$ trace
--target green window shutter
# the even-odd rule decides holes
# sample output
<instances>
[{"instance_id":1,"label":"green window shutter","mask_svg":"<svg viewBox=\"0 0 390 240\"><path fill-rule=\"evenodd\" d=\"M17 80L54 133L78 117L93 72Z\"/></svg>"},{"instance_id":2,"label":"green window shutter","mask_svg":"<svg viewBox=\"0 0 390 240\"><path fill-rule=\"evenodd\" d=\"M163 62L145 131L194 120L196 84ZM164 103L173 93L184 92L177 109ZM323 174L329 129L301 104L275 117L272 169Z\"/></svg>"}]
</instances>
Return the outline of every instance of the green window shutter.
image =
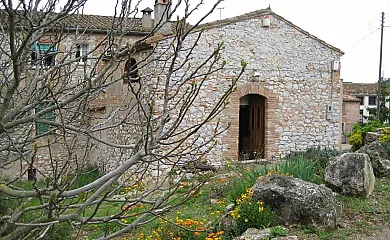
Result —
<instances>
[{"instance_id":1,"label":"green window shutter","mask_svg":"<svg viewBox=\"0 0 390 240\"><path fill-rule=\"evenodd\" d=\"M30 46L30 50L32 51L36 51L37 50L41 52L56 52L56 46L55 46L48 44L40 44L34 45L34 44Z\"/></svg>"},{"instance_id":2,"label":"green window shutter","mask_svg":"<svg viewBox=\"0 0 390 240\"><path fill-rule=\"evenodd\" d=\"M36 135L39 135L44 134L50 131L53 127L52 125L43 123L36 122ZM49 112L48 112L41 116L40 119L46 120L49 121L55 121L55 112L53 111ZM40 104L35 108L36 113L43 110L43 109L52 104Z\"/></svg>"}]
</instances>

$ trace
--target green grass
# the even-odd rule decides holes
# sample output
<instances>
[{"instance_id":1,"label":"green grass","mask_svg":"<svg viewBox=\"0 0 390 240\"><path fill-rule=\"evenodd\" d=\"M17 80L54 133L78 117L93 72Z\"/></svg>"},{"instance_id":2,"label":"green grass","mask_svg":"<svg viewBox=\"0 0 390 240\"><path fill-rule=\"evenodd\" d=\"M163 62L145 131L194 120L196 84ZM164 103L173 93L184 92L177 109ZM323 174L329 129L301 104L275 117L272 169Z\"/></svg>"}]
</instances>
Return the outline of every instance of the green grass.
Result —
<instances>
[{"instance_id":1,"label":"green grass","mask_svg":"<svg viewBox=\"0 0 390 240\"><path fill-rule=\"evenodd\" d=\"M279 165L253 165L247 166L237 165L223 170L224 177L215 177L210 179L203 177L208 183L192 198L179 208L166 215L123 236L129 239L146 238L158 239L155 234L159 234L160 238L170 240L175 236L179 236L183 239L194 240L203 240L210 234L216 234L221 230L218 225L219 220L227 213L225 209L228 204L236 202L237 198L255 183L259 176L267 175L271 171L280 171L283 175L287 173L316 182L316 178L321 176L325 159L330 153L320 151L303 154L299 154L291 158L286 162ZM372 221L373 216L379 211L383 211L376 217L383 222L390 222L390 213L386 212L390 207L390 179L377 179L374 195L368 198L360 198L339 195L338 199L341 203L342 209L342 217L350 216L350 226L335 230L318 229L313 226L300 226L296 235L306 236L315 239L349 239L356 234L364 234L374 231L379 231L380 227L376 226L377 221ZM53 239L82 239L86 238L93 239L109 234L121 228L117 223L89 224L74 228L73 232L69 229L70 225L56 225L52 233ZM102 203L95 216L103 216L120 212L122 207L122 203ZM89 174L81 174L76 182L77 186L82 186L96 179L99 174L90 168ZM271 230L274 237L279 236L290 235L293 230L289 228L285 229L281 227L273 226ZM192 184L196 184L199 179L193 179L182 185L174 198L191 190ZM186 231L170 223L179 224L188 221L191 225L185 226L195 231ZM18 186L27 189L33 189L32 182L17 182ZM86 209L84 216L91 216L95 208L92 206ZM222 240L229 240L235 236L225 233ZM127 212L130 214L144 211L146 209L135 209ZM179 203L180 198L171 201L172 205ZM125 219L130 222L135 219L130 216ZM80 196L81 203L88 196ZM38 217L35 215L28 215L29 219ZM209 199L216 199L216 203L212 204ZM195 234L196 227L202 228ZM33 202L32 205L38 204L40 202ZM68 236L66 232L74 233ZM69 214L75 210L68 210ZM46 184L45 181L38 184ZM249 208L250 213L254 212Z\"/></svg>"},{"instance_id":2,"label":"green grass","mask_svg":"<svg viewBox=\"0 0 390 240\"><path fill-rule=\"evenodd\" d=\"M339 198L345 204L349 210L356 212L365 213L369 213L373 212L373 207L370 201L370 199L361 197L348 196L340 195Z\"/></svg>"}]
</instances>

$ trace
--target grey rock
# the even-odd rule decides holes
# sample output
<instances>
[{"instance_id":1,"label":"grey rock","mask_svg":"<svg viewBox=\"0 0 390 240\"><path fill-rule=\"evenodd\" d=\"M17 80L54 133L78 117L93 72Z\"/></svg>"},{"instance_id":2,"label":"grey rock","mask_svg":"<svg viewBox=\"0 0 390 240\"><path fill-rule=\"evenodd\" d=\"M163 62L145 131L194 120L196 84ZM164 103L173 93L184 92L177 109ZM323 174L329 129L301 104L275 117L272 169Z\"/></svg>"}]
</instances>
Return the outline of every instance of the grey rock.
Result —
<instances>
[{"instance_id":1,"label":"grey rock","mask_svg":"<svg viewBox=\"0 0 390 240\"><path fill-rule=\"evenodd\" d=\"M380 137L380 133L372 132L367 132L363 140L363 143L366 145L372 143L370 142L378 141L378 140Z\"/></svg>"},{"instance_id":2,"label":"grey rock","mask_svg":"<svg viewBox=\"0 0 390 240\"><path fill-rule=\"evenodd\" d=\"M369 144L365 145L358 150L357 153L364 153L368 155L373 168L374 173L376 177L381 177L390 176L390 162L389 157L386 151L379 141L377 140Z\"/></svg>"},{"instance_id":3,"label":"grey rock","mask_svg":"<svg viewBox=\"0 0 390 240\"><path fill-rule=\"evenodd\" d=\"M273 238L270 240L296 240L300 239L296 236L283 236L285 237L279 237Z\"/></svg>"},{"instance_id":4,"label":"grey rock","mask_svg":"<svg viewBox=\"0 0 390 240\"><path fill-rule=\"evenodd\" d=\"M327 186L336 192L351 195L367 197L367 196L371 195L374 189L375 182L375 178L370 160L367 154L359 153L345 153L340 156L332 158L328 163L325 172L325 176L326 186Z\"/></svg>"},{"instance_id":5,"label":"grey rock","mask_svg":"<svg viewBox=\"0 0 390 240\"><path fill-rule=\"evenodd\" d=\"M282 175L270 175L258 179L252 189L254 192L253 196L256 200L260 200L271 207L276 213L279 223L284 224L291 224L296 223L307 224L311 224L333 228L337 226L337 214L336 201L332 192L329 188L304 181L303 180Z\"/></svg>"},{"instance_id":6,"label":"grey rock","mask_svg":"<svg viewBox=\"0 0 390 240\"><path fill-rule=\"evenodd\" d=\"M235 206L235 204L230 204L226 206L226 211L228 212L232 211Z\"/></svg>"},{"instance_id":7,"label":"grey rock","mask_svg":"<svg viewBox=\"0 0 390 240\"><path fill-rule=\"evenodd\" d=\"M271 238L271 231L269 228L261 230L259 230L254 228L250 228L246 230L241 236L234 238L234 240L267 240Z\"/></svg>"},{"instance_id":8,"label":"grey rock","mask_svg":"<svg viewBox=\"0 0 390 240\"><path fill-rule=\"evenodd\" d=\"M230 212L220 218L219 224L219 228L224 231L225 231L226 234L232 234L236 225L236 223L232 217L231 216L231 212Z\"/></svg>"},{"instance_id":9,"label":"grey rock","mask_svg":"<svg viewBox=\"0 0 390 240\"><path fill-rule=\"evenodd\" d=\"M186 179L190 179L194 178L194 174L192 173L186 173L185 176Z\"/></svg>"}]
</instances>

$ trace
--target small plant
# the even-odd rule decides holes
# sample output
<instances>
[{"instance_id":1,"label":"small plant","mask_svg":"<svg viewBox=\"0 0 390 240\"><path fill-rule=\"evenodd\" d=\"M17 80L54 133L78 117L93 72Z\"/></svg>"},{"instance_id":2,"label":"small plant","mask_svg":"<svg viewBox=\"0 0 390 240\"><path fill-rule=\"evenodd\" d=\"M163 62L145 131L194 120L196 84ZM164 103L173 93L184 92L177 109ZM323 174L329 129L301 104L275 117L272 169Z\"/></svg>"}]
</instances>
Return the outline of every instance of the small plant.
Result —
<instances>
[{"instance_id":1,"label":"small plant","mask_svg":"<svg viewBox=\"0 0 390 240\"><path fill-rule=\"evenodd\" d=\"M322 162L326 162L325 157L321 157L324 159L313 159L307 158L303 154L297 155L289 159L278 165L270 165L272 166L262 165L252 169L247 175L247 180L242 182L241 184L246 184L251 187L256 181L259 177L268 175L273 174L280 174L288 176L295 177L299 178L305 181L313 182L319 184L324 183L324 176L323 178L324 170L324 166L322 166ZM237 191L242 190L242 187L238 188L233 191Z\"/></svg>"},{"instance_id":2,"label":"small plant","mask_svg":"<svg viewBox=\"0 0 390 240\"><path fill-rule=\"evenodd\" d=\"M234 232L237 236L242 234L249 228L253 228L262 229L271 226L276 223L276 218L274 214L271 210L269 206L265 206L263 202L259 201L254 201L252 197L254 192L248 188L240 197L236 199L236 206L234 210L230 213L231 217L235 220L235 228Z\"/></svg>"},{"instance_id":3,"label":"small plant","mask_svg":"<svg viewBox=\"0 0 390 240\"><path fill-rule=\"evenodd\" d=\"M323 171L322 167L319 165L317 161L313 160L307 159L302 155L299 155L292 158L285 161L285 162L280 165L280 170L278 171L282 174L287 175L291 175L295 177L299 178L305 181L318 183L322 183L323 179L322 175Z\"/></svg>"},{"instance_id":4,"label":"small plant","mask_svg":"<svg viewBox=\"0 0 390 240\"><path fill-rule=\"evenodd\" d=\"M231 188L230 189L227 197L229 201L235 204L237 204L236 200L240 198L243 193L245 193L246 189L252 187L253 183L246 178L241 178L243 179L234 179L232 182L232 186L235 186Z\"/></svg>"},{"instance_id":5,"label":"small plant","mask_svg":"<svg viewBox=\"0 0 390 240\"><path fill-rule=\"evenodd\" d=\"M348 141L353 147L353 149L359 149L363 144L363 136L361 130L356 130L358 131L354 131L350 136Z\"/></svg>"},{"instance_id":6,"label":"small plant","mask_svg":"<svg viewBox=\"0 0 390 240\"><path fill-rule=\"evenodd\" d=\"M270 228L271 232L272 239L273 238L285 236L287 236L287 233L285 228L281 226L275 226Z\"/></svg>"}]
</instances>

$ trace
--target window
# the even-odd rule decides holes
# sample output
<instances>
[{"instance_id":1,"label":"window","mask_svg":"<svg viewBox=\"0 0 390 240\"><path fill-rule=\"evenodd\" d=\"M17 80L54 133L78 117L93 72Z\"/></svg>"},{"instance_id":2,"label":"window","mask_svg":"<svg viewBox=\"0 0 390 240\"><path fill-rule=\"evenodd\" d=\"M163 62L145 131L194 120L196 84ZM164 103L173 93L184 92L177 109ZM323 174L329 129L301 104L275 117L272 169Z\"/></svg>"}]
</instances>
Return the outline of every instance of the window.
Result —
<instances>
[{"instance_id":1,"label":"window","mask_svg":"<svg viewBox=\"0 0 390 240\"><path fill-rule=\"evenodd\" d=\"M377 97L375 96L369 96L369 105L377 105L377 100L376 102Z\"/></svg>"},{"instance_id":2,"label":"window","mask_svg":"<svg viewBox=\"0 0 390 240\"><path fill-rule=\"evenodd\" d=\"M363 117L364 110L362 109L361 108L359 113L360 115L360 122L363 122L364 120L364 115Z\"/></svg>"},{"instance_id":3,"label":"window","mask_svg":"<svg viewBox=\"0 0 390 240\"><path fill-rule=\"evenodd\" d=\"M49 67L54 65L55 63L56 47L49 44L35 44L31 46L31 60L32 64L36 66L40 66Z\"/></svg>"},{"instance_id":4,"label":"window","mask_svg":"<svg viewBox=\"0 0 390 240\"><path fill-rule=\"evenodd\" d=\"M134 58L130 58L126 63L125 66L124 77L124 81L127 82L139 82L138 68L137 65L136 61Z\"/></svg>"},{"instance_id":5,"label":"window","mask_svg":"<svg viewBox=\"0 0 390 240\"><path fill-rule=\"evenodd\" d=\"M364 97L361 96L357 96L357 97L360 101L360 105L363 106L364 104Z\"/></svg>"},{"instance_id":6,"label":"window","mask_svg":"<svg viewBox=\"0 0 390 240\"><path fill-rule=\"evenodd\" d=\"M346 105L344 102L342 105L342 114L343 116L346 115L346 110L345 107L346 109Z\"/></svg>"},{"instance_id":7,"label":"window","mask_svg":"<svg viewBox=\"0 0 390 240\"><path fill-rule=\"evenodd\" d=\"M46 133L53 129L53 126L49 124L44 123L36 122L36 135L41 135ZM55 121L55 115L54 111L51 111L44 114L40 117L40 119L48 121ZM36 114L52 104L48 103L44 104L39 104L35 109Z\"/></svg>"},{"instance_id":8,"label":"window","mask_svg":"<svg viewBox=\"0 0 390 240\"><path fill-rule=\"evenodd\" d=\"M76 53L75 57L77 58L81 58L77 61L81 63L86 63L88 59L88 56L89 48L88 44L77 44L76 47Z\"/></svg>"}]
</instances>

